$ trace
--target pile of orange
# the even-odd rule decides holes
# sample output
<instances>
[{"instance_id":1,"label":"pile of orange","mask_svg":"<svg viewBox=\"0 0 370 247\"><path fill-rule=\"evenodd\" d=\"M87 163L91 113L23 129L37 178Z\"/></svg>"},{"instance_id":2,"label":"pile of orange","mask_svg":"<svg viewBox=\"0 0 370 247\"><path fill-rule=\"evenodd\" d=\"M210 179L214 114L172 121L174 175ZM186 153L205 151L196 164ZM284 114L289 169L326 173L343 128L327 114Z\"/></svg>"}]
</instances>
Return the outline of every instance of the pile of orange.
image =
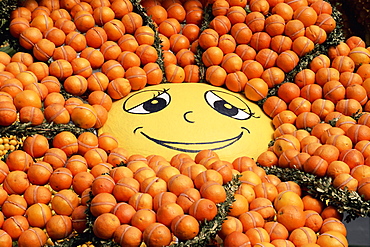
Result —
<instances>
[{"instance_id":1,"label":"pile of orange","mask_svg":"<svg viewBox=\"0 0 370 247\"><path fill-rule=\"evenodd\" d=\"M370 199L369 193L366 188L370 178L369 159L369 137L370 129L368 121L370 104L368 100L369 92L369 66L370 52L365 47L365 43L357 37L352 37L334 47L330 48L327 55L322 54L316 57L309 63L309 67L296 74L294 83L284 83L277 91L278 95L270 98L279 98L280 103L271 115L275 129L274 136L275 142L271 149L260 155L260 164L266 166L276 166L298 169L321 177L328 176L333 178L333 185L337 188L358 191L366 200Z\"/></svg>"},{"instance_id":2,"label":"pile of orange","mask_svg":"<svg viewBox=\"0 0 370 247\"><path fill-rule=\"evenodd\" d=\"M257 164L268 167L276 166L301 170L319 177L332 176L334 188L356 191L369 201L370 163L370 102L370 51L359 37L352 37L314 58L306 68L296 73L293 81L286 82L286 73L291 73L303 57L325 42L337 24L332 15L332 6L324 0L221 0L210 1L188 0L144 0L140 2L146 13L137 10L138 3L127 0L94 0L88 1L66 0L27 0L11 13L9 31L29 53L18 52L12 56L0 51L0 126L9 126L18 121L36 126L45 123L65 124L72 122L83 129L98 128L104 125L113 101L121 99L133 91L164 82L175 83L196 83L202 81L242 93L251 101L262 102L264 112L271 117L275 130L273 144L254 161L247 157L236 157L233 163L220 160L214 152L207 150L200 152L194 160L182 153L168 160L154 154L148 157L127 153L108 132L99 136L86 132L78 136L65 130L50 140L41 135L28 136L22 150L12 151L0 165L1 198L0 241L4 247L17 240L20 247L32 243L37 246L69 237L75 233L82 234L87 227L86 209L96 218L92 229L97 238L114 241L121 246L165 246L177 240L184 241L197 237L203 221L215 219L219 205L228 197L224 187L235 175L240 175L241 185L233 197L235 201L218 234L225 246L238 246L245 242L249 246L300 246L304 247L348 246L341 215L333 208L306 194L294 182L281 182L278 177L266 174ZM204 13L209 5L213 16L205 28ZM277 90L276 95L270 97L271 90ZM71 96L65 99L63 90Z\"/></svg>"},{"instance_id":3,"label":"pile of orange","mask_svg":"<svg viewBox=\"0 0 370 247\"><path fill-rule=\"evenodd\" d=\"M13 241L17 241L18 246L26 246L31 243L38 247L72 237L76 234L83 234L88 227L88 214L94 219L92 231L97 238L103 240L112 240L120 246L140 246L143 242L148 246L166 246L178 241L187 241L196 237L205 221L211 221L217 216L219 206L230 196L234 198L226 218L217 234L217 239L223 242L224 246L239 246L243 242L250 246L271 246L302 246L316 243L323 247L343 242L348 247L346 238L347 230L341 221L343 216L334 208L304 193L297 183L290 181L282 182L276 175L269 175L252 159L245 156L230 162L221 161L215 152L209 150L199 151L194 160L184 153L176 155L169 162L157 154L146 157L139 155L128 155L109 134L103 134L98 137L90 132L85 132L77 137L70 132L64 131L54 137L50 147L47 139L41 135L28 136L24 141L23 150L12 151L1 165L1 181L3 185L0 190L2 208L0 225L2 233L0 241L4 246L11 246ZM240 185L234 195L227 195L225 185L230 182L235 175L239 175Z\"/></svg>"},{"instance_id":4,"label":"pile of orange","mask_svg":"<svg viewBox=\"0 0 370 247\"><path fill-rule=\"evenodd\" d=\"M346 238L347 230L341 221L343 216L334 207L328 207L321 201L305 194L297 183L291 181L283 182L275 175L267 175L262 168L258 167L253 159L246 157L239 157L230 163L220 160L215 152L205 150L198 153L193 161L187 154L178 154L168 161L157 155L153 155L146 158L138 155L130 156L127 160L127 166L121 166L111 169L105 167L105 174L96 176L88 190L94 195L90 205L90 211L96 218L93 230L96 236L105 239L112 238L122 246L140 246L142 241L148 246L167 246L174 242L171 232L180 242L192 239L197 235L204 220L211 221L217 214L217 205L224 202L227 197L224 185L231 181L233 175L240 174L241 185L234 195L234 201L231 205L231 209L217 234L219 240L226 246L302 246L328 246L342 243L348 247Z\"/></svg>"}]
</instances>

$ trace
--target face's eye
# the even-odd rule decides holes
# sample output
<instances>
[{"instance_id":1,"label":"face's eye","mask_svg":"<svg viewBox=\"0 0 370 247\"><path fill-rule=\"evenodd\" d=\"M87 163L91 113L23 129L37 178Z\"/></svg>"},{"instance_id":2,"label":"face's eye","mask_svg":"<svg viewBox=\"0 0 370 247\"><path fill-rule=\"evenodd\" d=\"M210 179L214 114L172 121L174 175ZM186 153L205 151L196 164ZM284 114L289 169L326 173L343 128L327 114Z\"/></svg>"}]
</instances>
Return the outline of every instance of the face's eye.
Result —
<instances>
[{"instance_id":1,"label":"face's eye","mask_svg":"<svg viewBox=\"0 0 370 247\"><path fill-rule=\"evenodd\" d=\"M157 112L165 108L170 102L171 98L169 94L165 91L156 96L132 108L127 110L127 112L135 114L147 114Z\"/></svg>"},{"instance_id":2,"label":"face's eye","mask_svg":"<svg viewBox=\"0 0 370 247\"><path fill-rule=\"evenodd\" d=\"M215 110L220 113L226 116L234 118L240 120L244 120L249 119L253 115L250 110L249 108L244 110L236 107L217 95L213 92L208 90L205 94L205 99L208 104Z\"/></svg>"}]
</instances>

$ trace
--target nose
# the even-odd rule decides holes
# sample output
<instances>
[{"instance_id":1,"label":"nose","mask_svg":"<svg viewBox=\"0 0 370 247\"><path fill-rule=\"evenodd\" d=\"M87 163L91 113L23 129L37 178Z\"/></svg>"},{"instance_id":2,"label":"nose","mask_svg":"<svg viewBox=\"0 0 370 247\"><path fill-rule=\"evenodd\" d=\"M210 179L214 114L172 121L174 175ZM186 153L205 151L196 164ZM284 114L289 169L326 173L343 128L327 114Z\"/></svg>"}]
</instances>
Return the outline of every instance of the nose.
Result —
<instances>
[{"instance_id":1,"label":"nose","mask_svg":"<svg viewBox=\"0 0 370 247\"><path fill-rule=\"evenodd\" d=\"M193 121L188 118L188 114L193 113L193 111L189 111L185 112L183 116L185 121L190 123L194 123L196 121Z\"/></svg>"}]
</instances>

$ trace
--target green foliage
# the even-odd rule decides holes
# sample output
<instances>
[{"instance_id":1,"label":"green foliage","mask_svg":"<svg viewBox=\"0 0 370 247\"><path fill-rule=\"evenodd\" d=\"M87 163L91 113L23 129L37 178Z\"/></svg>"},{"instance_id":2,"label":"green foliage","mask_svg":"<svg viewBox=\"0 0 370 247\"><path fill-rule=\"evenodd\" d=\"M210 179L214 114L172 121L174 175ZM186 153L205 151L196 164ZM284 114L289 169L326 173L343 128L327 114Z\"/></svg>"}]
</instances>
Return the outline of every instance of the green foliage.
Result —
<instances>
[{"instance_id":1,"label":"green foliage","mask_svg":"<svg viewBox=\"0 0 370 247\"><path fill-rule=\"evenodd\" d=\"M295 169L272 167L261 167L267 172L265 173L275 175L283 181L294 181L304 189L311 195L330 205L335 206L340 213L346 212L347 214L345 221L349 222L359 217L370 217L370 201L365 201L357 192L344 189L336 189L332 184L332 179L329 177L318 177L312 174Z\"/></svg>"},{"instance_id":2,"label":"green foliage","mask_svg":"<svg viewBox=\"0 0 370 247\"><path fill-rule=\"evenodd\" d=\"M19 138L30 136L37 134L42 135L51 140L54 136L63 131L71 131L74 135L78 136L84 132L88 131L90 132L94 132L94 129L83 129L78 127L72 123L64 124L46 123L45 121L42 125L32 126L31 123L25 123L15 122L14 124L9 126L0 128L0 137L4 137L13 135Z\"/></svg>"},{"instance_id":3,"label":"green foliage","mask_svg":"<svg viewBox=\"0 0 370 247\"><path fill-rule=\"evenodd\" d=\"M10 35L9 30L10 19L9 17L11 12L16 9L18 2L17 0L1 0L0 3L0 42L0 46L4 46L5 47L0 47L0 51L2 51L8 53L9 55L13 55L14 53L20 49L18 42L19 41Z\"/></svg>"},{"instance_id":4,"label":"green foliage","mask_svg":"<svg viewBox=\"0 0 370 247\"><path fill-rule=\"evenodd\" d=\"M163 75L164 75L165 75L165 71L164 60L163 51L162 46L163 48L162 42L159 36L159 33L151 17L146 12L145 8L140 4L140 0L130 0L133 5L133 10L141 16L143 20L143 25L146 25L150 27L154 32L154 43L152 46L156 49L158 56L158 58L156 62L159 66L162 71ZM164 76L163 76L162 83L166 83L167 81L166 77Z\"/></svg>"},{"instance_id":5,"label":"green foliage","mask_svg":"<svg viewBox=\"0 0 370 247\"><path fill-rule=\"evenodd\" d=\"M199 68L199 72L200 82L202 83L206 83L206 79L205 76L206 72L206 68L203 62L202 61L202 57L204 50L203 48L198 45L196 54L194 54L195 58L195 63ZM208 28L211 21L214 17L212 14L212 4L208 5L204 8L203 17L203 21L200 30L200 32Z\"/></svg>"}]
</instances>

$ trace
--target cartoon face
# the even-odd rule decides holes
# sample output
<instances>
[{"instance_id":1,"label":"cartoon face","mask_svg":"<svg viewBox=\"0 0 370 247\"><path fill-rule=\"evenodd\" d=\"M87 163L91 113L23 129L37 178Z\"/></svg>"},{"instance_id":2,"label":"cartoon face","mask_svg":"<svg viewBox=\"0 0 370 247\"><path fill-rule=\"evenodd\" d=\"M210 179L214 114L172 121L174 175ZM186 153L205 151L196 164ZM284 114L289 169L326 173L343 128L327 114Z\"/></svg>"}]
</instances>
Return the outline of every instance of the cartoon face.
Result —
<instances>
[{"instance_id":1,"label":"cartoon face","mask_svg":"<svg viewBox=\"0 0 370 247\"><path fill-rule=\"evenodd\" d=\"M109 113L108 119L104 126L100 129L98 133L111 132L119 141L119 145L124 148L131 154L140 154L146 156L154 154L160 155L169 160L178 153L186 153L193 157L200 151L206 149L214 150L219 156L221 160L232 161L239 156L248 156L256 159L258 155L267 149L268 143L272 140L273 130L270 119L265 115L257 105L246 100L243 95L234 93L222 88L202 83L182 83L180 84L163 84L147 87L139 91L131 93L126 97L114 103Z\"/></svg>"}]
</instances>

